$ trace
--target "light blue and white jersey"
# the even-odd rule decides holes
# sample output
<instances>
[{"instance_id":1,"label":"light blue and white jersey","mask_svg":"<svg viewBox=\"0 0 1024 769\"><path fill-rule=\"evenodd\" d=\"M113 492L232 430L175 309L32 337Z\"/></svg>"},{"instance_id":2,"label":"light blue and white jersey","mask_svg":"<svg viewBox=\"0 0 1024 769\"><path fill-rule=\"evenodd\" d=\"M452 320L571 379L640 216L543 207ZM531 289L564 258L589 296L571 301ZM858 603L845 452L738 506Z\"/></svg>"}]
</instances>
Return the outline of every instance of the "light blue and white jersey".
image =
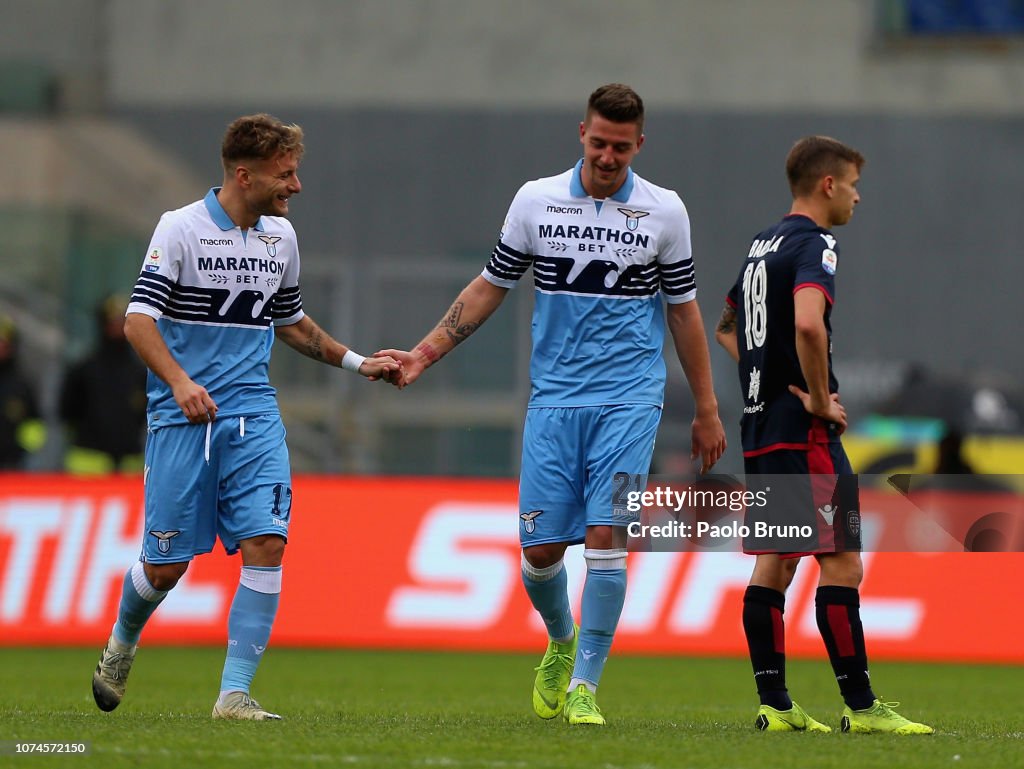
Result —
<instances>
[{"instance_id":1,"label":"light blue and white jersey","mask_svg":"<svg viewBox=\"0 0 1024 769\"><path fill-rule=\"evenodd\" d=\"M170 352L192 380L206 388L218 407L218 417L278 413L275 390L269 383L268 367L274 337L273 326L297 323L304 316L299 285L299 256L293 227L286 218L263 216L253 228L244 232L229 218L216 197L219 188L212 188L204 199L163 215L156 228L126 312L153 316ZM175 402L170 388L150 371L147 384L149 425L153 428L169 424L185 424L188 420Z\"/></svg>"},{"instance_id":2,"label":"light blue and white jersey","mask_svg":"<svg viewBox=\"0 0 1024 769\"><path fill-rule=\"evenodd\" d=\"M525 183L514 198L492 257L481 275L497 287L512 288L532 264L535 287L530 407L570 407L638 403L662 406L666 373L663 355L665 327L661 296L669 303L689 302L696 296L688 214L679 196L673 191L656 186L629 170L625 184L611 197L603 201L588 196L581 182L582 159L575 167L559 175Z\"/></svg>"}]
</instances>

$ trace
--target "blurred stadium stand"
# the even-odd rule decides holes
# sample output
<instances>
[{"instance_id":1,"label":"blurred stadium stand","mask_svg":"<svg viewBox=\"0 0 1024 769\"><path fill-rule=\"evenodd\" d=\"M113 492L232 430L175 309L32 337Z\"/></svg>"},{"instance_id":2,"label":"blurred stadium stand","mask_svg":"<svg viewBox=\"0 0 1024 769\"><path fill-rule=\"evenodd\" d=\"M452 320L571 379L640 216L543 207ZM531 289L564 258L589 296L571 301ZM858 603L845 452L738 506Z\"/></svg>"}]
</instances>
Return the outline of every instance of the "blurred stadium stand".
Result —
<instances>
[{"instance_id":1,"label":"blurred stadium stand","mask_svg":"<svg viewBox=\"0 0 1024 769\"><path fill-rule=\"evenodd\" d=\"M750 237L789 206L781 162L792 141L806 133L831 133L859 147L868 156L857 219L839 233L843 262L835 315L837 364L851 414L894 395L911 363L951 376L970 369L1022 381L1024 363L1011 332L1022 327L1019 166L1024 144L1024 63L1019 2L918 0L781 0L771 3L636 0L625 10L611 0L507 3L460 0L368 2L250 0L243 17L233 4L118 0L0 0L0 139L10 148L0 169L1 307L20 319L34 372L50 402L59 365L88 347L89 309L104 292L130 288L159 213L195 199L220 178L218 143L225 124L238 114L266 109L306 127L308 155L300 171L305 190L292 208L302 253L305 306L330 332L362 351L413 344L485 263L513 193L523 181L567 168L579 153L575 129L587 92L614 79L633 84L648 102L647 144L635 165L640 174L680 192L690 211L702 309L710 332ZM297 471L512 475L517 469L529 343L530 292L517 290L474 339L406 393L369 385L285 351L272 362ZM685 464L690 408L678 366L673 366L657 457L661 469ZM729 361L712 352L724 419L735 438L723 468L739 469L735 430L740 400ZM999 45L975 46L976 37L998 38ZM943 45L915 46L915 40L937 37Z\"/></svg>"},{"instance_id":2,"label":"blurred stadium stand","mask_svg":"<svg viewBox=\"0 0 1024 769\"><path fill-rule=\"evenodd\" d=\"M1024 4L1018 0L890 0L882 3L884 18L891 24L890 31L908 35L945 36L1018 36L1024 33Z\"/></svg>"}]
</instances>

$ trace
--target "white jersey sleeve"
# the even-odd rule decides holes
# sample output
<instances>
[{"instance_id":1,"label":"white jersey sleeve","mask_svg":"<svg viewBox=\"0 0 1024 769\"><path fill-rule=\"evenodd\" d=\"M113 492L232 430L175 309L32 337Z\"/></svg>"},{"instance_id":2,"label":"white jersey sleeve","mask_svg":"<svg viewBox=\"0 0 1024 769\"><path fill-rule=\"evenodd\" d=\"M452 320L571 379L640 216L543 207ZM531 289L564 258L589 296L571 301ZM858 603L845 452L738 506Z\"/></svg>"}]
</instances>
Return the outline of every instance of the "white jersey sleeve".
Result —
<instances>
[{"instance_id":1,"label":"white jersey sleeve","mask_svg":"<svg viewBox=\"0 0 1024 769\"><path fill-rule=\"evenodd\" d=\"M170 300L172 287L177 283L181 269L183 253L183 240L178 223L172 211L163 214L155 230L145 256L143 265L132 294L127 313L139 313L148 315L156 320L160 319L166 311Z\"/></svg>"},{"instance_id":2,"label":"white jersey sleeve","mask_svg":"<svg viewBox=\"0 0 1024 769\"><path fill-rule=\"evenodd\" d=\"M529 183L520 188L510 206L496 246L488 263L481 274L484 279L496 286L508 289L513 288L531 265L534 251L532 243L527 201L529 194Z\"/></svg>"},{"instance_id":3,"label":"white jersey sleeve","mask_svg":"<svg viewBox=\"0 0 1024 769\"><path fill-rule=\"evenodd\" d=\"M692 257L689 214L678 194L673 193L673 207L678 204L678 214L671 217L662 232L657 259L661 289L666 301L670 304L677 304L692 301L696 296L695 274Z\"/></svg>"},{"instance_id":4,"label":"white jersey sleeve","mask_svg":"<svg viewBox=\"0 0 1024 769\"><path fill-rule=\"evenodd\" d=\"M289 325L299 322L304 316L299 284L300 262L298 249L296 244L293 258L289 261L281 278L281 285L272 300L271 309L271 316L273 325L278 326ZM295 241L294 229L289 221L282 219L279 220L291 233L291 240Z\"/></svg>"}]
</instances>

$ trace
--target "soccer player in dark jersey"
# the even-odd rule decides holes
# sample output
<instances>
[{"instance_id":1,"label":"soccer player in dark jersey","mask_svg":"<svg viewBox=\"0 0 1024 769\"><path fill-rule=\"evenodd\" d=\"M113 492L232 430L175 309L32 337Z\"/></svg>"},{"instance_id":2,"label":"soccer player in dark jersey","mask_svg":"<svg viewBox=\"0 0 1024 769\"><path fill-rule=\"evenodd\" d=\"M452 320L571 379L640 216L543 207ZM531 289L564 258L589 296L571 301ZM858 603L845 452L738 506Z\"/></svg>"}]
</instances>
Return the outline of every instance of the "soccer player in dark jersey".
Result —
<instances>
[{"instance_id":1,"label":"soccer player in dark jersey","mask_svg":"<svg viewBox=\"0 0 1024 769\"><path fill-rule=\"evenodd\" d=\"M839 247L830 229L848 223L859 200L857 185L864 159L859 152L831 138L813 135L797 141L787 157L786 170L794 202L788 216L756 236L728 297L715 337L737 362L744 401L742 440L748 485L761 475L796 475L807 479L798 509L786 509L787 521L810 524L816 535L808 552L766 552L748 541L744 549L758 555L744 599L743 623L761 703L755 725L767 731L830 731L791 700L786 687L783 612L786 592L802 555L814 555L821 568L815 603L817 622L845 703L841 724L842 731L930 734L933 728L907 720L872 692L859 607L859 586L863 574L856 479L839 439L848 422L832 369L830 316L834 299Z\"/></svg>"}]
</instances>

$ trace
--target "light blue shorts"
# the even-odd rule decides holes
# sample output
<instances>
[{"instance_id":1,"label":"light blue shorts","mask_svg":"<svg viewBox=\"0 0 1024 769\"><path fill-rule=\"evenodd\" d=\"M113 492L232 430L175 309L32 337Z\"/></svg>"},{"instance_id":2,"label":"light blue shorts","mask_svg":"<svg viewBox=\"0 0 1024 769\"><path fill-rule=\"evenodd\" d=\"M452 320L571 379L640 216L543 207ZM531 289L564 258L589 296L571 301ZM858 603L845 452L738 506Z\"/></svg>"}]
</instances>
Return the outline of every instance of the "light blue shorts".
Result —
<instances>
[{"instance_id":1,"label":"light blue shorts","mask_svg":"<svg viewBox=\"0 0 1024 769\"><path fill-rule=\"evenodd\" d=\"M273 533L287 539L292 499L290 467L283 423L277 413L257 416L219 418L209 425L174 425L157 428L148 434L145 456L145 527L142 560L154 563L186 562L198 554L210 552L218 535L228 554L236 553L240 540Z\"/></svg>"},{"instance_id":2,"label":"light blue shorts","mask_svg":"<svg viewBox=\"0 0 1024 769\"><path fill-rule=\"evenodd\" d=\"M519 496L520 540L523 547L554 542L583 543L587 526L600 525L625 526L635 518L625 512L624 504L613 504L613 500L634 488L645 488L661 413L660 406L629 404L591 407L528 409L525 423Z\"/></svg>"}]
</instances>

